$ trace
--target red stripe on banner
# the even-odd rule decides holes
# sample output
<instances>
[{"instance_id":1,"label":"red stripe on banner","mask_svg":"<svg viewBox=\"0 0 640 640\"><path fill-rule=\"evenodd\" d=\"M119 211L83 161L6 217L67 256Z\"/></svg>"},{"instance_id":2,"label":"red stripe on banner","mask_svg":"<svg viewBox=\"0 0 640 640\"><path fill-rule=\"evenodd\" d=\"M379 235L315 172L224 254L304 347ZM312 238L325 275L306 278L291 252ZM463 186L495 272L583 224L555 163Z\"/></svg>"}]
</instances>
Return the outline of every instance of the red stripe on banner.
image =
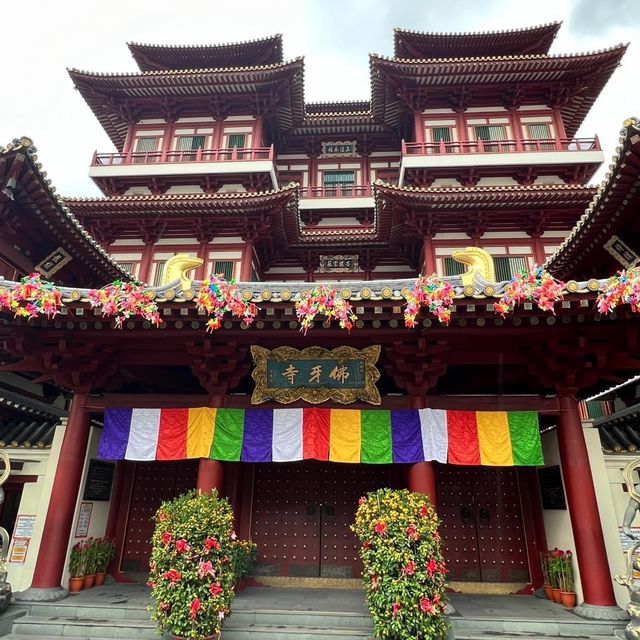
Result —
<instances>
[{"instance_id":1,"label":"red stripe on banner","mask_svg":"<svg viewBox=\"0 0 640 640\"><path fill-rule=\"evenodd\" d=\"M447 411L448 445L448 461L450 464L467 465L481 465L477 425L475 412L467 411Z\"/></svg>"},{"instance_id":2,"label":"red stripe on banner","mask_svg":"<svg viewBox=\"0 0 640 640\"><path fill-rule=\"evenodd\" d=\"M189 409L162 409L160 417L158 440L156 454L156 460L176 460L185 459L187 454L187 435L188 427Z\"/></svg>"},{"instance_id":3,"label":"red stripe on banner","mask_svg":"<svg viewBox=\"0 0 640 640\"><path fill-rule=\"evenodd\" d=\"M330 409L314 408L305 408L303 411L303 458L308 459L329 460L330 419Z\"/></svg>"}]
</instances>

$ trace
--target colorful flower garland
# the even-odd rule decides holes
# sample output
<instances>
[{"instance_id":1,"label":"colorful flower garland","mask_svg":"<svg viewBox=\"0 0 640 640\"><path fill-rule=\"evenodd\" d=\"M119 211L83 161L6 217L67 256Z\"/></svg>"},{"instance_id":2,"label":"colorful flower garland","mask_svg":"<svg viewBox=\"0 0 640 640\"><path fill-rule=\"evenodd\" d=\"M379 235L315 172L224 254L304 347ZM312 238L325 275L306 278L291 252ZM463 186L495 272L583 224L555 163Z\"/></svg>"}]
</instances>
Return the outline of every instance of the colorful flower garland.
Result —
<instances>
[{"instance_id":1,"label":"colorful flower garland","mask_svg":"<svg viewBox=\"0 0 640 640\"><path fill-rule=\"evenodd\" d=\"M0 310L7 310L13 312L15 317L35 318L39 315L45 315L49 318L55 317L60 311L62 307L62 293L53 284L47 281L42 281L40 273L34 273L22 278L20 282L0 293Z\"/></svg>"},{"instance_id":2,"label":"colorful flower garland","mask_svg":"<svg viewBox=\"0 0 640 640\"><path fill-rule=\"evenodd\" d=\"M238 287L234 281L226 281L222 275L212 275L203 281L195 301L198 310L204 310L209 315L214 315L207 323L207 332L213 332L221 327L224 314L228 312L234 316L242 319L246 325L250 325L254 320L258 310L255 304L244 301Z\"/></svg>"},{"instance_id":3,"label":"colorful flower garland","mask_svg":"<svg viewBox=\"0 0 640 640\"><path fill-rule=\"evenodd\" d=\"M116 328L121 328L125 320L133 316L140 316L158 327L161 321L160 316L153 292L145 286L139 283L125 283L120 280L116 280L102 288L89 290L87 297L92 308L101 308L103 317L114 316Z\"/></svg>"},{"instance_id":4,"label":"colorful flower garland","mask_svg":"<svg viewBox=\"0 0 640 640\"><path fill-rule=\"evenodd\" d=\"M416 326L416 319L421 307L427 307L430 312L435 315L439 322L445 325L449 324L452 312L454 291L451 283L443 281L436 273L429 276L423 275L417 279L412 289L405 297L407 301L405 306L404 315L405 326L411 328Z\"/></svg>"},{"instance_id":5,"label":"colorful flower garland","mask_svg":"<svg viewBox=\"0 0 640 640\"><path fill-rule=\"evenodd\" d=\"M597 309L600 313L607 314L611 313L619 304L629 304L633 312L640 312L640 267L635 267L630 269L621 271L608 279L606 283L600 290L596 302Z\"/></svg>"},{"instance_id":6,"label":"colorful flower garland","mask_svg":"<svg viewBox=\"0 0 640 640\"><path fill-rule=\"evenodd\" d=\"M297 317L301 325L300 329L305 336L311 326L317 314L322 314L330 321L335 318L342 329L351 330L357 318L353 311L352 306L348 301L339 296L338 292L328 285L320 284L312 289L306 296L299 299L295 304Z\"/></svg>"},{"instance_id":7,"label":"colorful flower garland","mask_svg":"<svg viewBox=\"0 0 640 640\"><path fill-rule=\"evenodd\" d=\"M494 303L494 311L504 317L513 311L517 305L523 301L534 301L540 310L555 312L554 307L557 302L563 299L564 283L556 279L548 272L535 264L530 272L523 271L515 275L507 285L504 293L498 302Z\"/></svg>"}]
</instances>

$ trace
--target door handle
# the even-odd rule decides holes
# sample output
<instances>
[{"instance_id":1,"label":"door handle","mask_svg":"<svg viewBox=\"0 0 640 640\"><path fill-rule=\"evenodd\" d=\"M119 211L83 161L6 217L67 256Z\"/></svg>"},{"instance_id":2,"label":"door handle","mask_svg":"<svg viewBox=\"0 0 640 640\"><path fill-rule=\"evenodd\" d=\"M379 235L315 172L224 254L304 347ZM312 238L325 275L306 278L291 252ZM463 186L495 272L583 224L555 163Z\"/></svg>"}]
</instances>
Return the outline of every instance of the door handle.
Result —
<instances>
[{"instance_id":1,"label":"door handle","mask_svg":"<svg viewBox=\"0 0 640 640\"><path fill-rule=\"evenodd\" d=\"M323 511L324 516L328 518L332 518L335 517L335 506L333 505L324 505L322 509Z\"/></svg>"},{"instance_id":2,"label":"door handle","mask_svg":"<svg viewBox=\"0 0 640 640\"><path fill-rule=\"evenodd\" d=\"M489 510L485 507L481 507L478 512L478 516L479 524L486 526L490 526L490 514Z\"/></svg>"},{"instance_id":3,"label":"door handle","mask_svg":"<svg viewBox=\"0 0 640 640\"><path fill-rule=\"evenodd\" d=\"M306 506L306 514L307 518L314 518L316 514L316 506L312 504L310 504Z\"/></svg>"},{"instance_id":4,"label":"door handle","mask_svg":"<svg viewBox=\"0 0 640 640\"><path fill-rule=\"evenodd\" d=\"M473 518L472 510L469 506L465 506L461 508L461 518L462 524L467 525L472 524Z\"/></svg>"}]
</instances>

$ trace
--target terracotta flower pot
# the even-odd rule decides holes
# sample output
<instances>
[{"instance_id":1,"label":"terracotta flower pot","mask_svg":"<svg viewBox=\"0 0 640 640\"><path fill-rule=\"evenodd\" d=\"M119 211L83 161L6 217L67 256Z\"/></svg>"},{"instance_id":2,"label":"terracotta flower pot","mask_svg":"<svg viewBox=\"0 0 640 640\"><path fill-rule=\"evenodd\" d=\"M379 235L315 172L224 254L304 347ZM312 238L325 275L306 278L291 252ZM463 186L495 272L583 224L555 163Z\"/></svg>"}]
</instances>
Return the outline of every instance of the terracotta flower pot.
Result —
<instances>
[{"instance_id":1,"label":"terracotta flower pot","mask_svg":"<svg viewBox=\"0 0 640 640\"><path fill-rule=\"evenodd\" d=\"M95 576L95 580L94 585L96 586L100 586L104 584L105 578L105 572L97 572Z\"/></svg>"},{"instance_id":2,"label":"terracotta flower pot","mask_svg":"<svg viewBox=\"0 0 640 640\"><path fill-rule=\"evenodd\" d=\"M217 634L206 636L199 639L201 640L219 640L220 636L220 633L215 633ZM188 640L188 639L181 636L172 635L173 640Z\"/></svg>"},{"instance_id":3,"label":"terracotta flower pot","mask_svg":"<svg viewBox=\"0 0 640 640\"><path fill-rule=\"evenodd\" d=\"M92 587L94 586L95 578L95 574L90 575L84 576L83 583L83 588L87 589Z\"/></svg>"},{"instance_id":4,"label":"terracotta flower pot","mask_svg":"<svg viewBox=\"0 0 640 640\"><path fill-rule=\"evenodd\" d=\"M561 601L563 605L568 608L572 608L576 606L576 592L567 592L561 591Z\"/></svg>"},{"instance_id":5,"label":"terracotta flower pot","mask_svg":"<svg viewBox=\"0 0 640 640\"><path fill-rule=\"evenodd\" d=\"M82 590L84 578L82 577L69 577L69 592L76 593Z\"/></svg>"},{"instance_id":6,"label":"terracotta flower pot","mask_svg":"<svg viewBox=\"0 0 640 640\"><path fill-rule=\"evenodd\" d=\"M553 595L553 600L557 603L561 603L561 592L559 588L554 588L552 589Z\"/></svg>"},{"instance_id":7,"label":"terracotta flower pot","mask_svg":"<svg viewBox=\"0 0 640 640\"><path fill-rule=\"evenodd\" d=\"M549 585L545 584L543 586L546 598L553 601L553 594L552 587Z\"/></svg>"}]
</instances>

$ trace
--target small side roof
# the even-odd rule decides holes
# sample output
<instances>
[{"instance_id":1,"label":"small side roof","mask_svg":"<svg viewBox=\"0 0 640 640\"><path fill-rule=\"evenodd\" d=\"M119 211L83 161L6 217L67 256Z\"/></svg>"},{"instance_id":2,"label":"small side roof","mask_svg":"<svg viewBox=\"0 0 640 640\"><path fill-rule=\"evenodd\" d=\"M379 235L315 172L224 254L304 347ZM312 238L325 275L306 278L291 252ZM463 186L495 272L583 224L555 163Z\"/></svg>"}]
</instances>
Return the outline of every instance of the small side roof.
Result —
<instances>
[{"instance_id":1,"label":"small side roof","mask_svg":"<svg viewBox=\"0 0 640 640\"><path fill-rule=\"evenodd\" d=\"M283 57L282 34L277 34L265 38L241 42L210 45L170 45L137 43L131 42L126 44L141 71L200 69L255 66L283 63Z\"/></svg>"},{"instance_id":2,"label":"small side roof","mask_svg":"<svg viewBox=\"0 0 640 640\"><path fill-rule=\"evenodd\" d=\"M442 33L407 30L398 28L394 29L394 55L398 58L426 58L478 57L489 56L538 54L547 54L561 26L561 21L541 25L516 29L479 32Z\"/></svg>"}]
</instances>

